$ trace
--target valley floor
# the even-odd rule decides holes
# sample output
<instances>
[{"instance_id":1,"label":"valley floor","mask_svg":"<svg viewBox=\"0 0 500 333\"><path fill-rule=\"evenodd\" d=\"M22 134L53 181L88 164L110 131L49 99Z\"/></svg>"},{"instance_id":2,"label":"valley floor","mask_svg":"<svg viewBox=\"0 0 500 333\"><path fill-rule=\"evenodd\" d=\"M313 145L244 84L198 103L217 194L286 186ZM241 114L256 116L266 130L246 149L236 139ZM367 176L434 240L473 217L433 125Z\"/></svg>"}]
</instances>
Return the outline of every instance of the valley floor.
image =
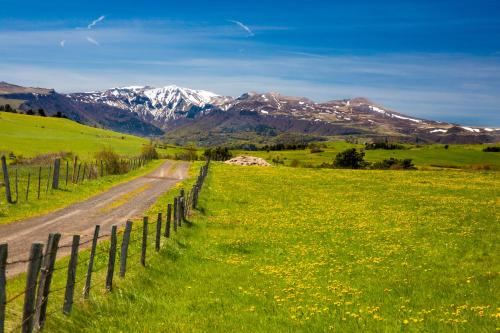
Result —
<instances>
[{"instance_id":1,"label":"valley floor","mask_svg":"<svg viewBox=\"0 0 500 333\"><path fill-rule=\"evenodd\" d=\"M152 256L147 267L134 269L124 280L117 280L117 288L110 294L94 293L90 301L76 304L71 316L55 315L47 321L47 332L316 332L402 331L417 332L464 332L493 331L500 326L499 235L499 196L500 180L495 172L435 171L366 171L301 169L281 167L240 167L213 163L201 196L200 210L180 233L170 240L165 240L159 255ZM166 205L165 196L158 206Z\"/></svg>"}]
</instances>

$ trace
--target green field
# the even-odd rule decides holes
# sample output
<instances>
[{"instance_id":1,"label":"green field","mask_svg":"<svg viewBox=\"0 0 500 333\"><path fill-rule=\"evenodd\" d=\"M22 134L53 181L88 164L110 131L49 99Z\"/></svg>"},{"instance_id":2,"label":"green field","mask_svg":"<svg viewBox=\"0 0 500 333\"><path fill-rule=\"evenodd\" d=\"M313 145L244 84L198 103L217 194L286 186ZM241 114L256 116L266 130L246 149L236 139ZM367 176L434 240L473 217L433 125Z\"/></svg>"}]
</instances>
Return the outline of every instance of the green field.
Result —
<instances>
[{"instance_id":1,"label":"green field","mask_svg":"<svg viewBox=\"0 0 500 333\"><path fill-rule=\"evenodd\" d=\"M158 256L152 257L145 272L140 270L119 281L114 293L96 295L85 303L77 302L71 317L56 314L50 318L46 331L61 332L289 332L293 331L312 332L397 332L491 332L500 328L499 232L498 228L500 179L497 172L444 171L364 171L316 169L241 167L213 163L201 197L201 211L191 218L191 223L173 240L165 242Z\"/></svg>"},{"instance_id":2,"label":"green field","mask_svg":"<svg viewBox=\"0 0 500 333\"><path fill-rule=\"evenodd\" d=\"M500 153L485 153L482 150L489 145L449 145L448 149L444 149L444 145L425 145L421 146L405 145L409 149L399 150L366 150L365 160L375 162L392 157L400 159L405 159L410 158L417 167L422 168L475 168L487 165L495 169L500 169ZM270 164L273 160L282 160L285 165L290 165L294 159L299 162L297 166L318 166L323 163L331 163L339 152L351 147L361 149L365 146L361 145L351 144L344 142L326 142L326 148L321 148L324 152L316 153L311 153L310 149L291 151L246 151L236 150L232 152L236 155L249 155L265 158Z\"/></svg>"},{"instance_id":3,"label":"green field","mask_svg":"<svg viewBox=\"0 0 500 333\"><path fill-rule=\"evenodd\" d=\"M17 155L23 155L29 157L44 153L65 151L79 155L82 159L93 158L94 153L105 148L111 148L121 155L135 156L139 155L142 145L148 143L147 139L82 125L67 119L48 117L32 116L2 112L0 112L0 152L13 152Z\"/></svg>"}]
</instances>

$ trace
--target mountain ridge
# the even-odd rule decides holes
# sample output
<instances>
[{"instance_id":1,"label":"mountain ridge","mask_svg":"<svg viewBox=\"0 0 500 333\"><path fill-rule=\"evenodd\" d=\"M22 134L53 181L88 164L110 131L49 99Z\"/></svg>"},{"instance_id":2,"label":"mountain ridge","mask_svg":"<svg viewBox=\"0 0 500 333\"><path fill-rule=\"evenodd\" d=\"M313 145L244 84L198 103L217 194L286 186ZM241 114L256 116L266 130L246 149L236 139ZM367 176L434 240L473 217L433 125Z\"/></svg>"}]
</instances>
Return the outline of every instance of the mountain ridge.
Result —
<instances>
[{"instance_id":1,"label":"mountain ridge","mask_svg":"<svg viewBox=\"0 0 500 333\"><path fill-rule=\"evenodd\" d=\"M193 133L198 131L223 133L232 132L262 132L262 128L269 128L267 134L272 133L295 132L299 134L327 136L344 136L349 135L371 137L400 137L401 141L421 140L425 142L499 142L500 129L494 128L461 125L452 123L429 120L397 112L362 97L329 101L318 103L306 97L286 96L276 92L259 93L255 92L247 92L238 97L223 96L206 90L199 90L170 85L158 88L146 85L117 87L101 91L62 94L46 89L40 95L38 88L26 88L18 86L0 83L0 96L25 100L20 109L42 107L51 112L63 112L74 120L101 125L105 127L114 126L114 130L136 131L141 135L159 135L164 131L168 133L167 137L178 135L185 135L187 128L193 127L186 132ZM119 127L112 123L117 117L123 120ZM135 123L128 127L127 121ZM57 101L46 102L52 98ZM227 125L221 129L222 122Z\"/></svg>"}]
</instances>

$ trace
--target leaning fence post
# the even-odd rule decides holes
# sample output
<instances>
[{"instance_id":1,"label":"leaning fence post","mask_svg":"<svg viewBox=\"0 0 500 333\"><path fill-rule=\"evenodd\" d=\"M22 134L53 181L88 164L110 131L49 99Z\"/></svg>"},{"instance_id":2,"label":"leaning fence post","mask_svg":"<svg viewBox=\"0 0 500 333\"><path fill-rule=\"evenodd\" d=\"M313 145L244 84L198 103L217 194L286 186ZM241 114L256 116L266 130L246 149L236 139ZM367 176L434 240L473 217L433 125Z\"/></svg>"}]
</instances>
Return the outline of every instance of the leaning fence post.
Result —
<instances>
[{"instance_id":1,"label":"leaning fence post","mask_svg":"<svg viewBox=\"0 0 500 333\"><path fill-rule=\"evenodd\" d=\"M171 219L172 208L172 204L169 203L167 206L167 211L166 224L165 233L165 237L168 238L170 237L170 233Z\"/></svg>"},{"instance_id":2,"label":"leaning fence post","mask_svg":"<svg viewBox=\"0 0 500 333\"><path fill-rule=\"evenodd\" d=\"M67 315L70 314L72 308L74 292L76 276L76 272L78 257L78 251L80 239L80 235L74 235L72 240L71 253L70 260L68 266L67 278L65 294L64 299L63 309L63 313Z\"/></svg>"},{"instance_id":3,"label":"leaning fence post","mask_svg":"<svg viewBox=\"0 0 500 333\"><path fill-rule=\"evenodd\" d=\"M145 266L146 260L147 240L148 232L148 218L149 217L145 216L143 218L143 234L142 238L141 255L141 265L144 266Z\"/></svg>"},{"instance_id":4,"label":"leaning fence post","mask_svg":"<svg viewBox=\"0 0 500 333\"><path fill-rule=\"evenodd\" d=\"M50 292L51 281L58 248L58 246L61 235L57 233L54 234L50 233L48 239L42 265L39 281L36 301L35 324L38 330L42 329L45 323L47 305L48 301L48 296Z\"/></svg>"},{"instance_id":5,"label":"leaning fence post","mask_svg":"<svg viewBox=\"0 0 500 333\"><path fill-rule=\"evenodd\" d=\"M58 189L59 187L60 166L60 158L56 158L54 161L54 169L52 183L52 189Z\"/></svg>"},{"instance_id":6,"label":"leaning fence post","mask_svg":"<svg viewBox=\"0 0 500 333\"><path fill-rule=\"evenodd\" d=\"M117 226L113 224L111 232L111 241L109 251L109 256L107 273L106 280L106 288L108 291L112 291L112 286L114 270L115 263L116 257L116 250L117 236L116 234L117 230Z\"/></svg>"},{"instance_id":7,"label":"leaning fence post","mask_svg":"<svg viewBox=\"0 0 500 333\"><path fill-rule=\"evenodd\" d=\"M30 254L30 258L26 278L26 283L24 303L23 311L22 330L23 333L30 333L33 331L35 319L35 301L36 293L37 279L40 269L42 257L43 245L42 243L33 243L31 247Z\"/></svg>"},{"instance_id":8,"label":"leaning fence post","mask_svg":"<svg viewBox=\"0 0 500 333\"><path fill-rule=\"evenodd\" d=\"M128 251L128 246L130 241L130 237L132 226L132 220L131 222L130 220L126 222L125 230L123 236L121 251L120 264L120 269L119 276L123 278L125 276Z\"/></svg>"},{"instance_id":9,"label":"leaning fence post","mask_svg":"<svg viewBox=\"0 0 500 333\"><path fill-rule=\"evenodd\" d=\"M88 298L89 296L91 284L91 276L92 276L94 260L96 249L98 238L99 237L100 225L96 225L95 227L92 244L88 265L85 284L84 288L83 295L84 298Z\"/></svg>"},{"instance_id":10,"label":"leaning fence post","mask_svg":"<svg viewBox=\"0 0 500 333\"><path fill-rule=\"evenodd\" d=\"M1 159L2 169L5 187L6 199L8 203L13 203L12 200L10 185L8 170L6 162L6 159L4 155L2 155Z\"/></svg>"},{"instance_id":11,"label":"leaning fence post","mask_svg":"<svg viewBox=\"0 0 500 333\"><path fill-rule=\"evenodd\" d=\"M0 244L0 333L4 333L5 324L5 320L6 298L6 267L8 252L8 246L5 242L5 244Z\"/></svg>"},{"instance_id":12,"label":"leaning fence post","mask_svg":"<svg viewBox=\"0 0 500 333\"><path fill-rule=\"evenodd\" d=\"M156 226L156 235L155 244L155 248L157 252L160 250L161 229L162 221L162 214L160 211L158 214Z\"/></svg>"}]
</instances>

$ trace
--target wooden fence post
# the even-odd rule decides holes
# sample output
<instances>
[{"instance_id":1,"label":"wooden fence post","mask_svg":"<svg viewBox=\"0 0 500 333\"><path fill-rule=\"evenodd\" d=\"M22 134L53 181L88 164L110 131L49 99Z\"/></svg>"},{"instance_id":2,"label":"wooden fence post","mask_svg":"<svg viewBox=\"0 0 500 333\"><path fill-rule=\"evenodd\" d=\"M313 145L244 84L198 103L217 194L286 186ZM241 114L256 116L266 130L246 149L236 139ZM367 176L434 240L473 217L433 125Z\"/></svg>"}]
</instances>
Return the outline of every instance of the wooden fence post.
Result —
<instances>
[{"instance_id":1,"label":"wooden fence post","mask_svg":"<svg viewBox=\"0 0 500 333\"><path fill-rule=\"evenodd\" d=\"M38 178L38 184L37 195L37 199L40 199L40 195L41 181L41 175L42 167L39 167Z\"/></svg>"},{"instance_id":2,"label":"wooden fence post","mask_svg":"<svg viewBox=\"0 0 500 333\"><path fill-rule=\"evenodd\" d=\"M77 165L78 157L76 156L74 157L73 168L72 181L73 183L77 182L77 179L75 177L77 174Z\"/></svg>"},{"instance_id":3,"label":"wooden fence post","mask_svg":"<svg viewBox=\"0 0 500 333\"><path fill-rule=\"evenodd\" d=\"M8 244L0 244L0 333L3 333L5 328L5 320L6 298L6 268L8 252Z\"/></svg>"},{"instance_id":4,"label":"wooden fence post","mask_svg":"<svg viewBox=\"0 0 500 333\"><path fill-rule=\"evenodd\" d=\"M175 197L174 200L174 232L177 232L177 212L178 214L177 207L178 203L177 201L177 197Z\"/></svg>"},{"instance_id":5,"label":"wooden fence post","mask_svg":"<svg viewBox=\"0 0 500 333\"><path fill-rule=\"evenodd\" d=\"M84 165L82 177L82 184L85 180L85 177L87 164L85 163Z\"/></svg>"},{"instance_id":6,"label":"wooden fence post","mask_svg":"<svg viewBox=\"0 0 500 333\"><path fill-rule=\"evenodd\" d=\"M52 173L52 166L49 166L47 181L46 186L46 195L47 195L49 188L51 175Z\"/></svg>"},{"instance_id":7,"label":"wooden fence post","mask_svg":"<svg viewBox=\"0 0 500 333\"><path fill-rule=\"evenodd\" d=\"M132 220L131 222L130 220L126 222L125 230L123 236L121 251L120 264L120 270L119 275L121 278L125 277L126 269L127 257L128 253L128 249L132 227Z\"/></svg>"},{"instance_id":8,"label":"wooden fence post","mask_svg":"<svg viewBox=\"0 0 500 333\"><path fill-rule=\"evenodd\" d=\"M56 158L54 161L54 168L52 184L52 189L58 189L59 187L60 168L60 162L61 162L60 158Z\"/></svg>"},{"instance_id":9,"label":"wooden fence post","mask_svg":"<svg viewBox=\"0 0 500 333\"><path fill-rule=\"evenodd\" d=\"M147 239L148 233L148 218L149 217L145 216L143 218L143 234L142 238L141 255L141 265L145 267L146 261Z\"/></svg>"},{"instance_id":10,"label":"wooden fence post","mask_svg":"<svg viewBox=\"0 0 500 333\"><path fill-rule=\"evenodd\" d=\"M13 203L12 200L10 185L10 181L8 171L6 160L5 156L3 154L1 158L2 169L5 187L6 199L8 203Z\"/></svg>"},{"instance_id":11,"label":"wooden fence post","mask_svg":"<svg viewBox=\"0 0 500 333\"><path fill-rule=\"evenodd\" d=\"M114 270L116 257L117 234L116 236L117 229L117 225L113 225L112 227L111 234L111 241L109 251L109 256L107 273L106 280L106 288L108 291L112 291L112 286Z\"/></svg>"},{"instance_id":12,"label":"wooden fence post","mask_svg":"<svg viewBox=\"0 0 500 333\"><path fill-rule=\"evenodd\" d=\"M155 244L155 248L157 252L160 250L161 231L162 221L162 214L160 211L158 214L156 226L156 235Z\"/></svg>"},{"instance_id":13,"label":"wooden fence post","mask_svg":"<svg viewBox=\"0 0 500 333\"><path fill-rule=\"evenodd\" d=\"M95 228L93 238L88 266L87 271L84 289L83 292L83 296L86 300L89 296L91 284L91 276L92 276L94 260L98 238L99 237L100 225L96 225Z\"/></svg>"},{"instance_id":14,"label":"wooden fence post","mask_svg":"<svg viewBox=\"0 0 500 333\"><path fill-rule=\"evenodd\" d=\"M76 182L77 184L79 183L80 173L81 167L81 163L79 163L78 166L77 174L76 178Z\"/></svg>"},{"instance_id":15,"label":"wooden fence post","mask_svg":"<svg viewBox=\"0 0 500 333\"><path fill-rule=\"evenodd\" d=\"M55 264L59 241L61 237L61 235L57 233L49 235L42 264L38 287L37 296L36 298L35 325L38 330L42 329L45 323L47 306L54 266Z\"/></svg>"},{"instance_id":16,"label":"wooden fence post","mask_svg":"<svg viewBox=\"0 0 500 333\"><path fill-rule=\"evenodd\" d=\"M19 194L18 189L19 184L18 173L18 168L16 165L15 174L15 188L16 198L15 202L17 203L19 199L18 198Z\"/></svg>"},{"instance_id":17,"label":"wooden fence post","mask_svg":"<svg viewBox=\"0 0 500 333\"><path fill-rule=\"evenodd\" d=\"M66 160L66 169L65 184L66 189L68 185L69 171L69 162L70 161Z\"/></svg>"},{"instance_id":18,"label":"wooden fence post","mask_svg":"<svg viewBox=\"0 0 500 333\"><path fill-rule=\"evenodd\" d=\"M170 237L170 233L171 219L172 208L172 204L169 203L167 206L167 211L166 224L165 233L165 237L168 238Z\"/></svg>"},{"instance_id":19,"label":"wooden fence post","mask_svg":"<svg viewBox=\"0 0 500 333\"><path fill-rule=\"evenodd\" d=\"M30 254L30 259L26 276L26 283L24 303L23 311L22 330L23 333L30 333L33 331L35 319L35 301L36 293L37 279L40 269L42 259L43 243L33 243L31 247Z\"/></svg>"},{"instance_id":20,"label":"wooden fence post","mask_svg":"<svg viewBox=\"0 0 500 333\"><path fill-rule=\"evenodd\" d=\"M30 177L31 173L29 172L28 171L28 175L27 184L26 193L25 200L28 201L29 199L29 195L30 181Z\"/></svg>"},{"instance_id":21,"label":"wooden fence post","mask_svg":"<svg viewBox=\"0 0 500 333\"><path fill-rule=\"evenodd\" d=\"M74 235L72 241L70 260L68 266L66 286L64 301L63 308L63 314L69 315L72 309L74 292L76 277L76 273L78 257L78 251L80 239L80 235Z\"/></svg>"}]
</instances>

